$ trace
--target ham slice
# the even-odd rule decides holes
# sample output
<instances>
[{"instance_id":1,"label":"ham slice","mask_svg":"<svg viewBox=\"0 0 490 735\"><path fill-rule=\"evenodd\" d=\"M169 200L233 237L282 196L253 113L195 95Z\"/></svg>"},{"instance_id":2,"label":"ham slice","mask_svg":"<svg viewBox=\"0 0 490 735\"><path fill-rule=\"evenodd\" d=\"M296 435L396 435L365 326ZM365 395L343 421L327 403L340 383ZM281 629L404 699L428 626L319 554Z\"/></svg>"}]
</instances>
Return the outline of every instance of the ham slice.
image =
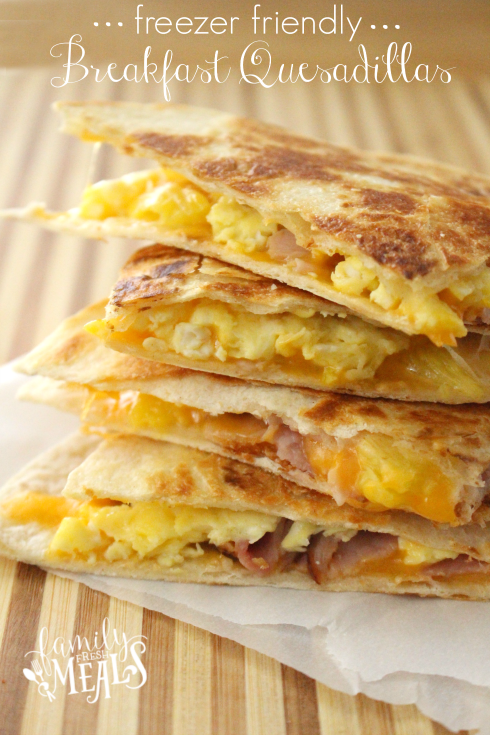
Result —
<instances>
[{"instance_id":1,"label":"ham slice","mask_svg":"<svg viewBox=\"0 0 490 735\"><path fill-rule=\"evenodd\" d=\"M390 534L361 531L348 541L340 543L329 569L329 579L350 575L364 562L383 559L393 555L398 549L398 538Z\"/></svg>"},{"instance_id":2,"label":"ham slice","mask_svg":"<svg viewBox=\"0 0 490 735\"><path fill-rule=\"evenodd\" d=\"M274 532L266 533L263 537L253 544L249 544L246 540L235 542L235 553L239 561L245 568L261 577L267 576L275 572L282 571L293 562L297 554L294 552L289 552L282 548L281 543L287 534L293 522L282 517Z\"/></svg>"},{"instance_id":3,"label":"ham slice","mask_svg":"<svg viewBox=\"0 0 490 735\"><path fill-rule=\"evenodd\" d=\"M319 533L312 540L308 548L310 572L317 583L321 584L326 581L350 575L364 562L386 558L395 553L398 548L398 542L396 537L389 534L360 531L353 538L346 542L342 542L332 536L326 537Z\"/></svg>"},{"instance_id":4,"label":"ham slice","mask_svg":"<svg viewBox=\"0 0 490 735\"><path fill-rule=\"evenodd\" d=\"M460 555L454 559L446 559L431 565L423 570L424 575L432 577L449 577L455 575L473 573L490 573L490 564L473 559L466 555Z\"/></svg>"},{"instance_id":5,"label":"ham slice","mask_svg":"<svg viewBox=\"0 0 490 735\"><path fill-rule=\"evenodd\" d=\"M488 308L483 308L481 314L481 320L486 324L490 324L490 309Z\"/></svg>"},{"instance_id":6,"label":"ham slice","mask_svg":"<svg viewBox=\"0 0 490 735\"><path fill-rule=\"evenodd\" d=\"M209 416L205 419L204 426L204 436L211 441L217 442L227 446L235 446L238 444L242 444L246 446L253 445L261 442L267 427L265 422L250 414L232 414L230 413L217 416Z\"/></svg>"},{"instance_id":7,"label":"ham slice","mask_svg":"<svg viewBox=\"0 0 490 735\"><path fill-rule=\"evenodd\" d=\"M313 470L304 452L303 439L302 435L283 424L276 432L274 438L276 445L277 458L286 461L298 469L313 476Z\"/></svg>"},{"instance_id":8,"label":"ham slice","mask_svg":"<svg viewBox=\"0 0 490 735\"><path fill-rule=\"evenodd\" d=\"M293 233L286 229L281 229L269 237L267 243L268 251L271 258L278 261L285 262L297 258L309 258L309 251L297 244L296 239Z\"/></svg>"},{"instance_id":9,"label":"ham slice","mask_svg":"<svg viewBox=\"0 0 490 735\"><path fill-rule=\"evenodd\" d=\"M225 446L235 447L240 445L251 446L264 442L268 442L276 445L276 452L278 459L285 461L304 472L313 475L313 471L304 451L302 435L285 425L278 417L272 416L265 422L250 414L228 414L215 417L207 417L204 426L204 436L211 441L217 442Z\"/></svg>"},{"instance_id":10,"label":"ham slice","mask_svg":"<svg viewBox=\"0 0 490 735\"><path fill-rule=\"evenodd\" d=\"M326 536L322 533L318 533L310 541L307 552L308 566L308 570L315 581L320 584L328 578L329 567L333 557L339 545L340 541L334 536Z\"/></svg>"}]
</instances>

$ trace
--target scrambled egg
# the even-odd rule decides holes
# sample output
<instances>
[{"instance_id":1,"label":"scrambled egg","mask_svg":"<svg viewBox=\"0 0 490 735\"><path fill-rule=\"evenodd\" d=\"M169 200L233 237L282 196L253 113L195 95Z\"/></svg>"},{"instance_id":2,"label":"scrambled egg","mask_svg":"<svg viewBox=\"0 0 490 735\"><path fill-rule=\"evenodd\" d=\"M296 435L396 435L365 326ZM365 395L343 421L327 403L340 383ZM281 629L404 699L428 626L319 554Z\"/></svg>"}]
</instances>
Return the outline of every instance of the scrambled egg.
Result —
<instances>
[{"instance_id":1,"label":"scrambled egg","mask_svg":"<svg viewBox=\"0 0 490 735\"><path fill-rule=\"evenodd\" d=\"M400 278L394 275L390 282L381 283L373 270L364 265L359 257L349 255L337 265L331 275L332 284L336 290L349 295L363 296L387 311L392 311L406 317L416 332L430 335L438 345L447 343L455 344L454 337L462 337L466 335L466 330L460 315L456 312L436 294L427 290L415 292ZM490 269L488 282L490 287Z\"/></svg>"},{"instance_id":2,"label":"scrambled egg","mask_svg":"<svg viewBox=\"0 0 490 735\"><path fill-rule=\"evenodd\" d=\"M446 471L429 457L416 452L409 447L397 447L390 436L378 434L365 434L355 447L359 470L355 486L366 499L385 508L399 508L408 509L433 521L450 523L456 521L455 506L457 502L455 484L452 475L459 460L450 457L446 458Z\"/></svg>"},{"instance_id":3,"label":"scrambled egg","mask_svg":"<svg viewBox=\"0 0 490 735\"><path fill-rule=\"evenodd\" d=\"M321 530L320 527L312 523L304 521L296 521L291 526L281 545L286 551L302 552L306 550L310 542L311 536L318 533ZM332 526L327 529L323 529L323 534L326 536L336 535L341 541L346 542L356 535L357 530L351 530L341 526Z\"/></svg>"},{"instance_id":4,"label":"scrambled egg","mask_svg":"<svg viewBox=\"0 0 490 735\"><path fill-rule=\"evenodd\" d=\"M267 239L278 230L278 225L272 222L266 223L258 211L246 205L241 204L229 197L223 196L212 207L207 218L212 227L214 240L235 250L247 253L260 252L267 250Z\"/></svg>"},{"instance_id":5,"label":"scrambled egg","mask_svg":"<svg viewBox=\"0 0 490 735\"><path fill-rule=\"evenodd\" d=\"M156 169L127 175L115 180L104 180L86 188L82 196L82 201L77 213L85 219L103 220L112 217L126 217L159 223L172 230L183 230L190 235L208 234L209 226L206 218L211 208L211 198L178 173L165 169Z\"/></svg>"},{"instance_id":6,"label":"scrambled egg","mask_svg":"<svg viewBox=\"0 0 490 735\"><path fill-rule=\"evenodd\" d=\"M410 566L426 565L430 565L446 559L455 559L459 553L448 550L435 549L401 537L398 537L398 546L402 556L403 563Z\"/></svg>"},{"instance_id":7,"label":"scrambled egg","mask_svg":"<svg viewBox=\"0 0 490 735\"><path fill-rule=\"evenodd\" d=\"M135 554L140 558L155 558L163 567L182 563L186 558L203 554L201 543L208 542L217 546L242 539L246 539L253 543L266 533L275 530L279 519L273 516L251 511L234 511L223 509L206 509L187 506L169 506L162 502L138 502L132 505L120 504L107 504L103 501L91 501L82 504L74 517L63 519L50 545L50 553L90 556L93 552L109 560L126 559Z\"/></svg>"},{"instance_id":8,"label":"scrambled egg","mask_svg":"<svg viewBox=\"0 0 490 735\"><path fill-rule=\"evenodd\" d=\"M320 374L325 385L330 387L372 378L386 357L407 348L410 340L403 334L382 330L354 318L341 319L309 312L300 314L286 313L261 315L246 311L236 306L203 299L197 301L163 307L140 313L131 324L117 319L90 323L86 328L103 339L107 323L116 330L127 331L128 336L144 335L143 346L150 354L155 347L174 352L194 361L216 359L222 362L241 359L280 364L283 369L293 372L309 367Z\"/></svg>"},{"instance_id":9,"label":"scrambled egg","mask_svg":"<svg viewBox=\"0 0 490 735\"><path fill-rule=\"evenodd\" d=\"M240 540L257 541L265 534L275 530L279 521L277 517L253 511L234 511L221 508L195 508L188 506L170 506L160 501L134 503L130 505L108 500L96 500L81 502L36 492L25 492L3 503L0 513L14 522L25 524L35 522L42 526L56 529L47 553L48 558L64 557L83 558L90 564L103 559L109 562L132 560L155 559L164 569L180 565L186 560L204 555L201 543L209 543L218 547ZM282 542L284 550L301 553L305 551L313 535L322 532L326 535L335 535L345 543L355 536L358 531L339 526L324 527L305 521L295 521ZM447 558L455 558L459 555L454 551L434 549L400 537L398 543L402 562L408 566L425 566Z\"/></svg>"},{"instance_id":10,"label":"scrambled egg","mask_svg":"<svg viewBox=\"0 0 490 735\"><path fill-rule=\"evenodd\" d=\"M167 169L155 169L125 176L119 179L99 182L86 188L79 208L73 211L83 218L101 220L111 217L125 217L154 222L172 230L182 230L192 236L212 234L215 241L232 250L245 253L249 256L274 259L268 254L267 239L278 230L278 222L266 221L258 211L227 196L220 196L207 193L178 173ZM463 313L476 314L484 307L490 307L490 268L484 266L478 274L459 279L439 293L427 289L415 290L402 278L395 274L387 281L381 282L375 272L355 256L338 253L342 261L328 265L333 258L322 255L323 267L320 275L338 292L368 300L385 310L406 318L415 332L428 335L436 345L456 344L456 338L466 336Z\"/></svg>"}]
</instances>

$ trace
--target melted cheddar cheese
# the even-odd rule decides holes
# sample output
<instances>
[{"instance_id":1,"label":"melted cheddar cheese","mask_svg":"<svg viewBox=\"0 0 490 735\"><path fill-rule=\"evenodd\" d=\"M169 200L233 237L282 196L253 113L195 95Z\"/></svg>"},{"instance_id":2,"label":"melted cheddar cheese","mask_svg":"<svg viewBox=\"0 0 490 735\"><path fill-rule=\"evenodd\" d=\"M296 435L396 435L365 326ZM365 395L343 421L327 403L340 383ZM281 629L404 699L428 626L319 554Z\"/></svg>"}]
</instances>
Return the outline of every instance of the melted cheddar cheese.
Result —
<instances>
[{"instance_id":1,"label":"melted cheddar cheese","mask_svg":"<svg viewBox=\"0 0 490 735\"><path fill-rule=\"evenodd\" d=\"M14 523L33 524L52 529L53 535L45 556L46 560L73 559L84 560L90 565L100 561L115 562L153 560L164 568L180 567L186 560L204 556L207 546L229 549L235 542L246 540L252 544L277 528L279 517L254 511L234 511L223 508L201 508L182 505L170 505L162 501L141 501L131 504L99 499L82 502L35 492L25 492L0 505L0 515ZM347 573L401 573L404 567L407 574L447 558L456 558L456 552L431 548L400 537L397 550L389 557L382 560L364 561ZM285 551L300 553L306 551L312 537L319 533L336 536L339 542L348 542L358 531L337 524L326 527L306 521L294 521L281 544Z\"/></svg>"},{"instance_id":2,"label":"melted cheddar cheese","mask_svg":"<svg viewBox=\"0 0 490 735\"><path fill-rule=\"evenodd\" d=\"M390 436L361 432L355 439L341 441L322 435L299 437L307 460L315 477L327 481L336 501L375 511L398 508L413 512L436 522L453 523L457 521L455 508L459 500L456 481L460 460L448 457L442 459L418 452L409 447L397 445ZM151 395L135 392L109 393L90 389L80 418L86 425L168 440L182 435L200 444L204 439L238 454L272 457L279 466L281 461L276 454L275 435L277 428L249 414L221 414L215 417L202 410L170 403ZM259 445L259 449L254 452L253 445Z\"/></svg>"},{"instance_id":3,"label":"melted cheddar cheese","mask_svg":"<svg viewBox=\"0 0 490 735\"><path fill-rule=\"evenodd\" d=\"M212 236L215 241L224 247L256 259L277 262L268 252L268 240L282 225L277 221L264 218L260 212L226 195L215 195L205 192L180 174L167 169L156 169L125 176L120 179L97 182L84 191L80 207L71 211L82 218L100 220L113 217L137 219L161 224L166 229L183 231L191 236ZM390 312L400 317L413 333L425 334L437 345L456 345L456 339L466 335L465 314L471 319L479 316L484 308L490 307L490 268L483 266L477 273L457 279L441 292L427 287L416 288L408 281L394 273L388 278L382 276L356 255L338 252L328 255L315 248L303 248L305 256L281 259L281 263L296 272L308 273L328 285L332 290L376 305L381 311Z\"/></svg>"}]
</instances>

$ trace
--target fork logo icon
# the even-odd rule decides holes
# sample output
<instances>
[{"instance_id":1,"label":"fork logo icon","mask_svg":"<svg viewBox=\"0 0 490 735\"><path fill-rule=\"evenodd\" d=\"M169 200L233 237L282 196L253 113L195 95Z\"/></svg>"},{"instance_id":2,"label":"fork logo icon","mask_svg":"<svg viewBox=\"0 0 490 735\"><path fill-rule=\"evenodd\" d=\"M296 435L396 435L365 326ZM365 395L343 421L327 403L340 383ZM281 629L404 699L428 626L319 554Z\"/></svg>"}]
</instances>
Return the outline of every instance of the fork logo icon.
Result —
<instances>
[{"instance_id":1,"label":"fork logo icon","mask_svg":"<svg viewBox=\"0 0 490 735\"><path fill-rule=\"evenodd\" d=\"M38 660L32 660L32 666L33 670L26 668L23 669L24 676L30 681L35 682L38 686L38 692L42 695L40 696L48 697L49 701L53 701L55 699L55 695L49 690L49 684L44 681L42 668ZM40 681L36 678L39 677Z\"/></svg>"}]
</instances>

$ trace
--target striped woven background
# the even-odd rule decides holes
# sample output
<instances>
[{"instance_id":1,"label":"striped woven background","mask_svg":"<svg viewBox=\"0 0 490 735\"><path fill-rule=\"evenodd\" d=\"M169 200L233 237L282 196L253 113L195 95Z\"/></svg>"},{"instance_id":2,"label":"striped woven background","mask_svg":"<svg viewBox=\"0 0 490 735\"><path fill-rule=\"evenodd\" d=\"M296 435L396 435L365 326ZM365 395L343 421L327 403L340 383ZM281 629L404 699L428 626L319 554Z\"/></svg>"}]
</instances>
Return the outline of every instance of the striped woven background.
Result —
<instances>
[{"instance_id":1,"label":"striped woven background","mask_svg":"<svg viewBox=\"0 0 490 735\"><path fill-rule=\"evenodd\" d=\"M262 655L204 631L27 566L0 560L0 734L86 735L101 734L238 735L441 735L446 730L419 714L413 706L392 707L365 698L339 694ZM471 82L455 81L449 85L337 86L286 86L265 91L246 85L175 85L172 101L211 106L257 117L342 144L413 153L490 173L490 77ZM97 243L53 235L16 223L0 223L0 364L30 349L70 313L107 294L120 265L135 246L129 242ZM53 208L75 206L91 165L91 147L57 133L58 119L49 106L56 99L130 99L136 101L161 101L160 89L135 85L76 84L58 91L50 86L47 72L10 72L0 73L0 207L19 206L32 200L45 201ZM23 655L35 645L39 629L46 625L52 637L93 636L105 617L129 636L143 633L149 639L145 662L149 682L137 692L114 687L112 697L90 705L81 697L59 697L49 704L22 675ZM95 178L108 178L132 171L142 164L103 148L93 163Z\"/></svg>"}]
</instances>

